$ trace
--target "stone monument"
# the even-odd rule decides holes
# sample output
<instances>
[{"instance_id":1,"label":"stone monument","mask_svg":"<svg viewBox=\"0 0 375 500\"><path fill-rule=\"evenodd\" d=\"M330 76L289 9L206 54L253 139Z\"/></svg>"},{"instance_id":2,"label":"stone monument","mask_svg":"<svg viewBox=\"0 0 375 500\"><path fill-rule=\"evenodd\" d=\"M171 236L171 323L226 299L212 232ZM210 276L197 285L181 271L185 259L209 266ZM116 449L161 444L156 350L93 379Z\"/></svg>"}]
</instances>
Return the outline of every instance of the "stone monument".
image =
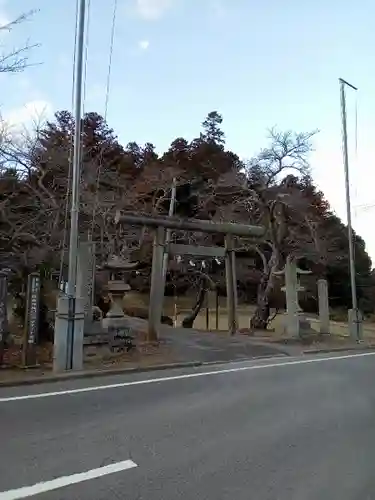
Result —
<instances>
[{"instance_id":1,"label":"stone monument","mask_svg":"<svg viewBox=\"0 0 375 500\"><path fill-rule=\"evenodd\" d=\"M4 272L0 271L0 366L2 365L4 352L5 348L6 340L8 333L7 304L7 276Z\"/></svg>"},{"instance_id":2,"label":"stone monument","mask_svg":"<svg viewBox=\"0 0 375 500\"><path fill-rule=\"evenodd\" d=\"M84 333L89 332L93 318L93 312L92 314L94 292L95 272L95 242L80 242L78 251L77 274L77 297L83 298L84 316L85 316L84 323Z\"/></svg>"},{"instance_id":3,"label":"stone monument","mask_svg":"<svg viewBox=\"0 0 375 500\"><path fill-rule=\"evenodd\" d=\"M41 278L39 272L34 272L29 275L28 278L25 314L25 326L23 348L23 365L26 367L30 367L37 366L37 358L36 351L38 340L40 303L41 285Z\"/></svg>"}]
</instances>

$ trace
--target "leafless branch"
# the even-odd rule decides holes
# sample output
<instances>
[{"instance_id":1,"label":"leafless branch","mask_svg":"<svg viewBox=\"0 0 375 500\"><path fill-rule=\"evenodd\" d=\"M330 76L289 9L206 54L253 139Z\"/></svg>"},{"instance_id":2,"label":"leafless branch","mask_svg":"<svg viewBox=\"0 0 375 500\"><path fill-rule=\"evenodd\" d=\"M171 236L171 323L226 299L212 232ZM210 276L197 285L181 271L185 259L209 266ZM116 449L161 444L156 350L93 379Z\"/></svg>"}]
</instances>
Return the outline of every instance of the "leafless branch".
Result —
<instances>
[{"instance_id":1,"label":"leafless branch","mask_svg":"<svg viewBox=\"0 0 375 500\"><path fill-rule=\"evenodd\" d=\"M27 40L21 48L14 48L9 51L4 51L4 47L0 47L0 49L3 49L0 55L0 73L18 73L24 71L27 67L35 65L37 63L29 63L29 55L32 50L40 46L38 43L32 44ZM13 20L2 26L0 26L0 31L11 32L14 28L30 19L38 11L34 10L29 11L29 12L22 14Z\"/></svg>"}]
</instances>

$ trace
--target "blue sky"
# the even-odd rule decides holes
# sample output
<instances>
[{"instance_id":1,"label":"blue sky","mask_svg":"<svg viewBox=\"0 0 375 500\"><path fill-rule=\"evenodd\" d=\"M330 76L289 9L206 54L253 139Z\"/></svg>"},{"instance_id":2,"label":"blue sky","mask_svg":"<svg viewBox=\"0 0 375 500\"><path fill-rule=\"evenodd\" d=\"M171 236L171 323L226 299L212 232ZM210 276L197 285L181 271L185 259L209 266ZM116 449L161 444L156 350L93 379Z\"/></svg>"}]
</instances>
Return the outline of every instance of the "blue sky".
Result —
<instances>
[{"instance_id":1,"label":"blue sky","mask_svg":"<svg viewBox=\"0 0 375 500\"><path fill-rule=\"evenodd\" d=\"M177 136L194 137L199 133L200 123L209 111L217 110L223 114L228 146L243 157L250 157L265 144L266 129L272 126L299 131L321 129L314 142L316 151L311 157L314 177L339 215L345 220L344 182L343 178L338 78L342 77L359 87L358 97L348 91L348 115L353 214L355 229L365 238L369 252L375 263L375 232L371 227L375 209L366 209L362 206L375 203L373 176L373 138L375 134L375 102L373 61L375 4L372 0L351 1L347 0L316 0L312 2L269 0L258 2L254 0L118 0L117 22L108 113L108 122L124 143L134 140L140 143L151 141L160 152ZM0 104L3 115L11 122L27 121L36 110L45 110L46 116L54 110L71 108L71 85L75 0L0 0L0 22L33 8L40 9L33 19L18 27L9 35L2 34L1 44L7 47L18 46L28 39L42 46L33 52L33 61L43 63L16 75L0 75ZM91 0L85 108L103 114L113 0ZM358 152L354 147L355 100L358 99Z\"/></svg>"}]
</instances>

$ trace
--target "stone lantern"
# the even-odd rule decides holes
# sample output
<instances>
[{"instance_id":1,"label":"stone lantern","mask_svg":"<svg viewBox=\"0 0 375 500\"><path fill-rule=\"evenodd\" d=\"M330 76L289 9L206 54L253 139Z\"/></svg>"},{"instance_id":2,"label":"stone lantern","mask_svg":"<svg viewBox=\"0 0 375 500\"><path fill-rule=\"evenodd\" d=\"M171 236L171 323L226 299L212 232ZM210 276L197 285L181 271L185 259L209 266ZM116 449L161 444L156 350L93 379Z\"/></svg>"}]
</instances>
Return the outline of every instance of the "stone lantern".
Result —
<instances>
[{"instance_id":1,"label":"stone lantern","mask_svg":"<svg viewBox=\"0 0 375 500\"><path fill-rule=\"evenodd\" d=\"M103 321L103 326L108 328L109 324L113 325L120 322L124 319L124 316L122 302L125 293L131 290L130 285L122 278L118 277L120 273L133 270L138 266L138 262L130 262L117 256L112 256L102 268L110 272L110 278L106 287L112 299L111 303L111 307L106 317Z\"/></svg>"}]
</instances>

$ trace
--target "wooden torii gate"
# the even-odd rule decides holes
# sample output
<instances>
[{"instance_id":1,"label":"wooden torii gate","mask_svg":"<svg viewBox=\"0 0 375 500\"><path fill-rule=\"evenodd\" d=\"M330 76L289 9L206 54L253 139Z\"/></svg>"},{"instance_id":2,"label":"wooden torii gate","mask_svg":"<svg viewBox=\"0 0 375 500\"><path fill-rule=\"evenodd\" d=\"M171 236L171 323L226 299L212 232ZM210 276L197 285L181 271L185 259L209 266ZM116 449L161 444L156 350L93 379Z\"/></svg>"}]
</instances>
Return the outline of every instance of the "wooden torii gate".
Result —
<instances>
[{"instance_id":1,"label":"wooden torii gate","mask_svg":"<svg viewBox=\"0 0 375 500\"><path fill-rule=\"evenodd\" d=\"M235 253L233 243L233 236L242 236L259 240L265 234L265 229L260 226L252 226L234 223L217 223L205 220L193 219L182 219L174 217L150 216L145 216L133 214L124 214L116 216L116 223L151 227L156 229L153 246L153 252L149 309L148 340L157 340L163 306L165 282L165 275L163 271L163 262L165 253L172 255L187 255L207 257L221 257L225 259L227 299L228 321L228 331L232 335L237 331L237 294L235 260ZM166 230L172 229L193 232L225 234L225 247L184 245L167 243Z\"/></svg>"}]
</instances>

